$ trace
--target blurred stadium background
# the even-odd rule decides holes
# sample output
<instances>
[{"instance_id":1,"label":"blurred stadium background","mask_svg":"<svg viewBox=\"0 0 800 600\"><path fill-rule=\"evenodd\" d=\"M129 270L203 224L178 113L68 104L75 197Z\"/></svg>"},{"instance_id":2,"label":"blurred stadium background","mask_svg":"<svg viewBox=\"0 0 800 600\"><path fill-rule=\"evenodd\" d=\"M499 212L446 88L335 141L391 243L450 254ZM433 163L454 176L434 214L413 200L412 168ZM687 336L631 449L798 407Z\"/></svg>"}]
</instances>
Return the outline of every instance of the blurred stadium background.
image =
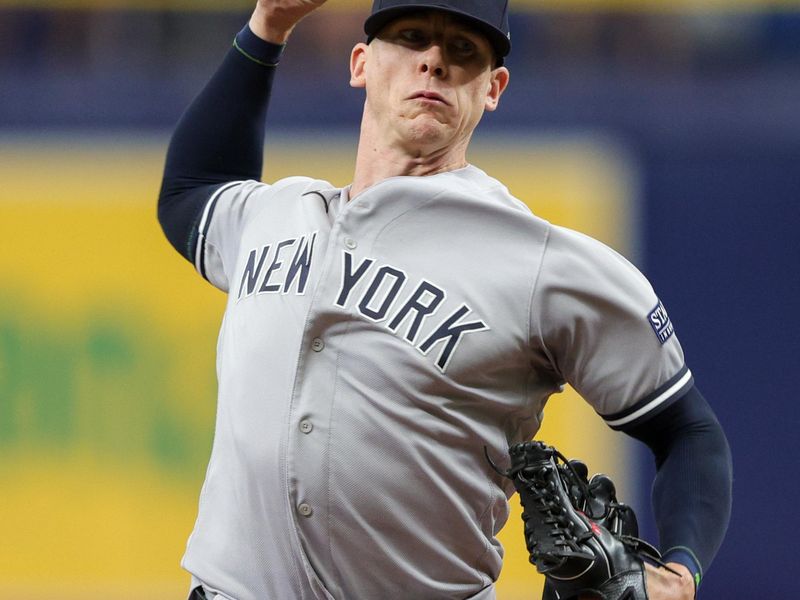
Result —
<instances>
[{"instance_id":1,"label":"blurred stadium background","mask_svg":"<svg viewBox=\"0 0 800 600\"><path fill-rule=\"evenodd\" d=\"M167 137L179 114L208 77L249 14L250 3L201 0L0 0L0 597L18 600L182 598L189 583L178 562L193 522L213 432L215 339L224 300L169 248L155 223L155 203ZM654 283L671 315L699 384L716 409L734 447L735 514L726 543L701 588L703 599L738 600L799 597L790 539L796 526L798 453L794 434L800 424L796 395L800 262L800 1L512 0L512 82L502 106L480 126L472 161L503 181L542 216L597 236L632 258ZM309 172L344 186L351 172L361 95L347 86L347 56L370 2L330 0L328 6L297 29L279 72L270 113L266 179ZM570 392L552 400L541 437L613 475L641 513L646 536L656 539L646 499L651 468L646 452L606 430ZM527 564L515 516L503 534L509 557L499 584L499 600L537 598L541 583Z\"/></svg>"}]
</instances>

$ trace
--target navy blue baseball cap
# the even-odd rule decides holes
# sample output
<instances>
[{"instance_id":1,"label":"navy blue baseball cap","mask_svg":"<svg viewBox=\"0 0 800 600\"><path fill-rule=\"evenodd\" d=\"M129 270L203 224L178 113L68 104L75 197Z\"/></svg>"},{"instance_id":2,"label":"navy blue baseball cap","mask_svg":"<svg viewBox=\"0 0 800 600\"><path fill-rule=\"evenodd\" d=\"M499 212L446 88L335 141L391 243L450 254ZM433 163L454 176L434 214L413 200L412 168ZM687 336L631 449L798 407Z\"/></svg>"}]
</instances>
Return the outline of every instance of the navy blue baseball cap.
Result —
<instances>
[{"instance_id":1,"label":"navy blue baseball cap","mask_svg":"<svg viewBox=\"0 0 800 600\"><path fill-rule=\"evenodd\" d=\"M502 65L504 57L508 55L511 49L511 45L508 18L508 0L374 0L371 13L365 22L364 29L369 42L377 35L382 28L392 20L406 13L424 10L440 10L459 16L485 34L495 50L498 66Z\"/></svg>"}]
</instances>

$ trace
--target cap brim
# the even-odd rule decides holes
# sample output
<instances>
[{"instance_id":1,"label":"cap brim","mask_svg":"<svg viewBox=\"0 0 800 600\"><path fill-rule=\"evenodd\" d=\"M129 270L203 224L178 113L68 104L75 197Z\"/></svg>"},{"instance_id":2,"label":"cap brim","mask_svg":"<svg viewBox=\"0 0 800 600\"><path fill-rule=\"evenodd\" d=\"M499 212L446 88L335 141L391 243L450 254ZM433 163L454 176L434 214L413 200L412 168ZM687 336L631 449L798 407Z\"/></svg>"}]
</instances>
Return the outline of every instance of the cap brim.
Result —
<instances>
[{"instance_id":1,"label":"cap brim","mask_svg":"<svg viewBox=\"0 0 800 600\"><path fill-rule=\"evenodd\" d=\"M486 36L496 53L498 66L502 65L504 57L508 55L511 49L511 43L508 37L501 31L488 23L463 12L447 7L438 7L427 4L409 4L401 6L393 7L380 10L369 16L364 23L364 31L367 36L367 42L371 41L388 23L406 13L427 10L438 10L455 14L472 25Z\"/></svg>"}]
</instances>

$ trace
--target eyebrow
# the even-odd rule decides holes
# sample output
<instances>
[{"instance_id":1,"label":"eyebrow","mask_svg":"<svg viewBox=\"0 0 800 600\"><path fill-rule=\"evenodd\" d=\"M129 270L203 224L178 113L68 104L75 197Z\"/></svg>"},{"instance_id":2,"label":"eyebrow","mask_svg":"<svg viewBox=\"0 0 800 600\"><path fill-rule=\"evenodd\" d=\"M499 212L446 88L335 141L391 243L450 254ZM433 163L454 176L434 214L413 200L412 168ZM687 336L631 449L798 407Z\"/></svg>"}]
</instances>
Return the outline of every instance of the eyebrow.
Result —
<instances>
[{"instance_id":1,"label":"eyebrow","mask_svg":"<svg viewBox=\"0 0 800 600\"><path fill-rule=\"evenodd\" d=\"M485 40L491 45L486 35L478 28L466 19L450 13L444 13L446 18L450 19L452 23L458 26L470 34ZM420 21L426 23L430 22L429 15L436 10L434 9L409 12L401 16L396 19L395 23L408 20L415 21Z\"/></svg>"},{"instance_id":2,"label":"eyebrow","mask_svg":"<svg viewBox=\"0 0 800 600\"><path fill-rule=\"evenodd\" d=\"M470 41L474 42L480 53L486 53L490 58L493 65L497 67L497 56L495 48L485 33L480 29L467 20L451 13L444 13L446 18L450 19L452 24L458 26L462 30L458 33L469 37ZM390 23L386 25L386 30L398 26L401 28L405 25L411 26L418 23L429 24L430 20L430 15L435 9L422 10L410 12L402 15Z\"/></svg>"}]
</instances>

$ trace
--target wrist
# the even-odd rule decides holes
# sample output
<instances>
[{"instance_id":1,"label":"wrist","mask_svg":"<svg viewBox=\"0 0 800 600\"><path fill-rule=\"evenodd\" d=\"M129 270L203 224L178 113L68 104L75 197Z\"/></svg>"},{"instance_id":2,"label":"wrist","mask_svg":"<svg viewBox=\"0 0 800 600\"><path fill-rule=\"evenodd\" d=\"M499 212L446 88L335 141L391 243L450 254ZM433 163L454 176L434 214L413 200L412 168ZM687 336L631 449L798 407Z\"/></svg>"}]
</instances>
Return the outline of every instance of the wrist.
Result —
<instances>
[{"instance_id":1,"label":"wrist","mask_svg":"<svg viewBox=\"0 0 800 600\"><path fill-rule=\"evenodd\" d=\"M695 593L700 584L702 577L702 569L697 558L689 548L679 546L668 549L661 558L671 566L675 564L679 565L685 568L694 587Z\"/></svg>"},{"instance_id":2,"label":"wrist","mask_svg":"<svg viewBox=\"0 0 800 600\"><path fill-rule=\"evenodd\" d=\"M265 67L273 67L277 65L286 46L267 41L256 35L248 25L243 28L237 35L234 40L233 44L236 50L249 60Z\"/></svg>"}]
</instances>

